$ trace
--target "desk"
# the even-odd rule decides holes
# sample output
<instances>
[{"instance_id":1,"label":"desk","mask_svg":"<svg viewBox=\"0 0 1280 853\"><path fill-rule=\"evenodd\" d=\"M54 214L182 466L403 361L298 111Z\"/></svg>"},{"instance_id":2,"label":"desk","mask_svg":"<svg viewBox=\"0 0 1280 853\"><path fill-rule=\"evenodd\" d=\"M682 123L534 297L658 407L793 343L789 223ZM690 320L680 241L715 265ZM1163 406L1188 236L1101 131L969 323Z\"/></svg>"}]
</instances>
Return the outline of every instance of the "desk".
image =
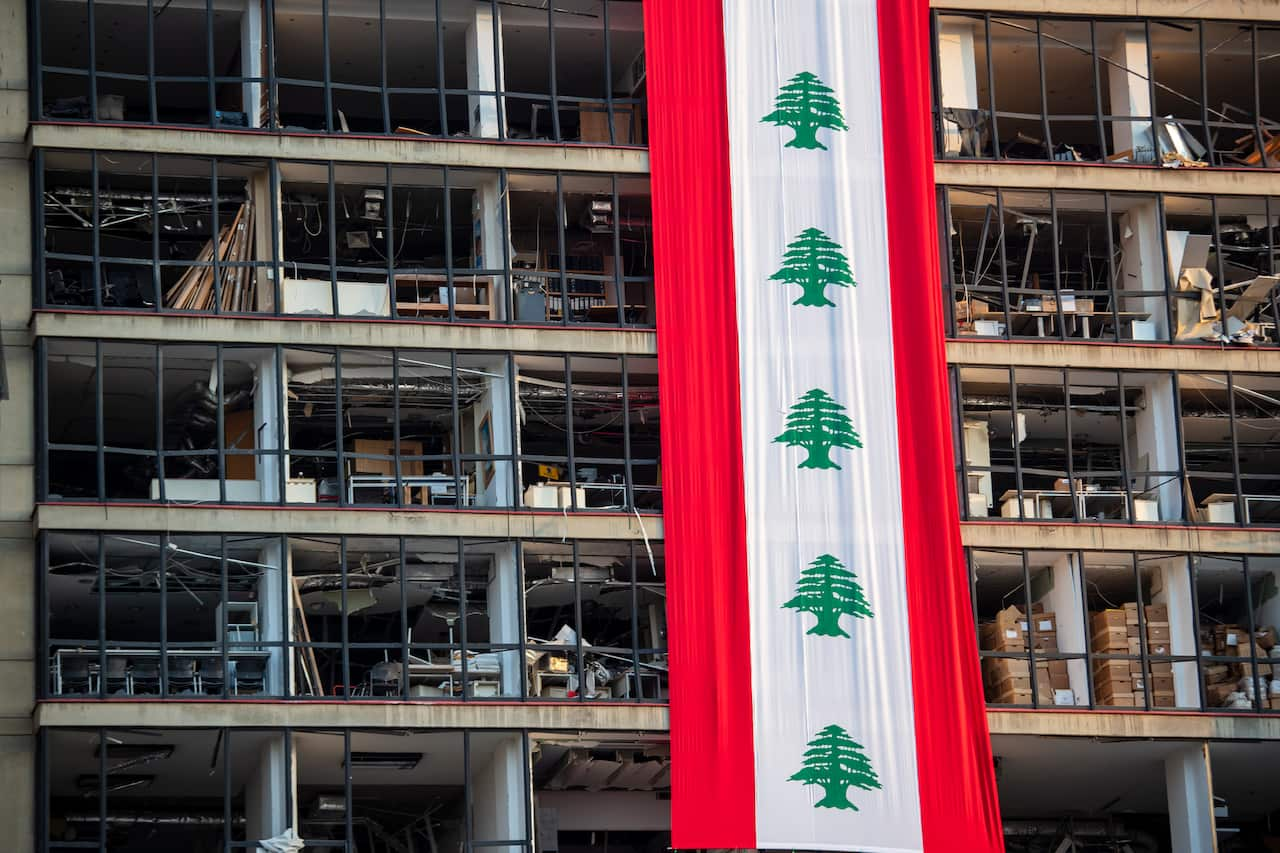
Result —
<instances>
[{"instance_id":1,"label":"desk","mask_svg":"<svg viewBox=\"0 0 1280 853\"><path fill-rule=\"evenodd\" d=\"M77 648L59 648L54 653L53 669L55 684L55 694L63 694L62 671L62 661L68 659L82 659L88 662L90 677L90 693L97 691L91 686L94 675L102 676L99 670L102 658L101 652L97 649ZM231 680L233 686L232 693L238 692L235 680L234 665L237 660L268 660L273 652L267 650L237 649L228 651L227 660L230 667L225 676ZM105 657L129 660L144 658L160 659L161 649L107 648ZM191 649L169 648L166 652L169 658L221 658L221 649ZM133 695L132 676L126 675L126 694ZM196 693L202 692L197 674L194 683Z\"/></svg>"},{"instance_id":2,"label":"desk","mask_svg":"<svg viewBox=\"0 0 1280 853\"><path fill-rule=\"evenodd\" d=\"M1110 509L1105 517L1128 520L1127 495L1124 491L1075 491L1075 513L1072 512L1072 496L1071 492L1052 490L1023 490L1022 494L1023 504L1021 515L1018 506L1018 494L1016 490L1008 490L1000 497L1002 517L1038 519L1072 518L1085 519L1099 517L1097 513L1105 508ZM1158 501L1153 498L1142 498L1134 496L1134 521L1158 521ZM1090 505L1094 507L1095 513L1089 513Z\"/></svg>"},{"instance_id":3,"label":"desk","mask_svg":"<svg viewBox=\"0 0 1280 853\"><path fill-rule=\"evenodd\" d=\"M1257 521L1274 522L1280 520L1280 495L1246 495L1240 496L1244 512L1244 524L1251 524ZM1236 494L1216 493L1208 496L1202 502L1207 517L1203 520L1213 523L1236 523Z\"/></svg>"},{"instance_id":4,"label":"desk","mask_svg":"<svg viewBox=\"0 0 1280 853\"><path fill-rule=\"evenodd\" d=\"M623 322L640 323L648 310L648 306L639 304L625 304L621 306L614 304L596 304L587 307L586 312L588 319L602 323L617 324L619 307L621 307Z\"/></svg>"},{"instance_id":5,"label":"desk","mask_svg":"<svg viewBox=\"0 0 1280 853\"><path fill-rule=\"evenodd\" d=\"M494 319L495 313L493 276L455 275L450 289L447 276L442 274L399 274L394 277L396 316L447 318L451 303L456 318L481 319Z\"/></svg>"},{"instance_id":6,"label":"desk","mask_svg":"<svg viewBox=\"0 0 1280 853\"><path fill-rule=\"evenodd\" d=\"M1150 319L1150 312L1126 311L1113 312L1099 311L1093 313L1073 312L1064 312L1062 316L1069 329L1069 333L1074 333L1078 325L1082 339L1090 339L1092 335L1091 318L1098 318L1099 332L1111 321L1146 321ZM1010 310L1007 315L1011 333L1017 336L1028 336L1023 333L1030 327L1030 321L1034 321L1037 337L1046 337L1046 320L1049 321L1049 330L1053 330L1058 316L1056 312L1040 311ZM972 321L984 320L1005 321L1006 312L995 310L970 311L968 317Z\"/></svg>"},{"instance_id":7,"label":"desk","mask_svg":"<svg viewBox=\"0 0 1280 853\"><path fill-rule=\"evenodd\" d=\"M602 483L584 482L578 484L580 490L588 491L603 492L607 502L603 504L592 504L588 496L585 504L580 502L579 507L587 505L599 508L623 508L626 504L626 488L625 483ZM632 487L633 496L637 496L641 493L648 493L661 494L661 487L634 485Z\"/></svg>"},{"instance_id":8,"label":"desk","mask_svg":"<svg viewBox=\"0 0 1280 853\"><path fill-rule=\"evenodd\" d=\"M406 499L410 494L410 489L417 487L421 489L419 502L425 505L442 505L463 506L471 504L470 482L468 478L462 478L462 495L459 501L457 493L457 482L452 475L434 474L435 475L401 476L399 482L406 491ZM389 489L394 490L397 484L395 477L382 474L352 474L347 477L348 503L356 504L355 495L357 489ZM450 499L438 502L437 497L445 497Z\"/></svg>"}]
</instances>

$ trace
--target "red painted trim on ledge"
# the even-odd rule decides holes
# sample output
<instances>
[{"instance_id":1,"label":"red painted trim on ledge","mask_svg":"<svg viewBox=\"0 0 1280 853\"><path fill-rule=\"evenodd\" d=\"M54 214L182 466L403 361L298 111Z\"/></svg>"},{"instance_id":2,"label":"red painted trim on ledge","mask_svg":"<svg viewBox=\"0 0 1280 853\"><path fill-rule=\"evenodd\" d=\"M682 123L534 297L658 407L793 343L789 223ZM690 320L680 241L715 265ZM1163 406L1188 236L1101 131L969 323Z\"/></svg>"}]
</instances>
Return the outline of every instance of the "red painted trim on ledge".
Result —
<instances>
[{"instance_id":1,"label":"red painted trim on ledge","mask_svg":"<svg viewBox=\"0 0 1280 853\"><path fill-rule=\"evenodd\" d=\"M672 845L676 848L756 848L756 805L754 740L738 338L722 0L645 1L644 6L649 95L655 279L672 282L689 280L690 259L697 259L696 284L657 292L661 421L664 468L671 710L672 788Z\"/></svg>"},{"instance_id":2,"label":"red painted trim on ledge","mask_svg":"<svg viewBox=\"0 0 1280 853\"><path fill-rule=\"evenodd\" d=\"M1239 347L1204 342L1199 344L1126 341L1110 341L1096 340L1039 338L1035 339L1021 338L1013 339L968 336L966 337L946 337L946 343L992 343L1004 345L1027 345L1038 346L1066 344L1071 346L1101 348L1126 348L1199 352L1210 349L1224 351L1252 351L1280 353L1280 345ZM1094 316L1106 316L1104 312Z\"/></svg>"},{"instance_id":3,"label":"red painted trim on ledge","mask_svg":"<svg viewBox=\"0 0 1280 853\"><path fill-rule=\"evenodd\" d=\"M1022 527L1047 526L1079 528L1141 529L1190 531L1194 533L1205 533L1225 531L1280 532L1280 527L1272 527L1252 525L1215 525L1171 524L1129 523L1118 521L1112 523L1086 522L1079 522L1066 519L1032 519L1016 521L1008 521L993 519L977 519L962 521L962 525L1005 527L1011 529Z\"/></svg>"}]
</instances>

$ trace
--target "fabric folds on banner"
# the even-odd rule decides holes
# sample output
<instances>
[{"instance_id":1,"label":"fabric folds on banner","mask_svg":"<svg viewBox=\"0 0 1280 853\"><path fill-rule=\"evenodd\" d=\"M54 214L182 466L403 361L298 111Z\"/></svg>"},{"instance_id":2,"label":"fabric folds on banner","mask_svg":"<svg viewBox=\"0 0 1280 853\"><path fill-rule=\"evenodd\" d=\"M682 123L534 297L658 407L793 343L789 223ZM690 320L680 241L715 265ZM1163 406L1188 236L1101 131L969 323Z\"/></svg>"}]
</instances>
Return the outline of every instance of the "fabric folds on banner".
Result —
<instances>
[{"instance_id":1,"label":"fabric folds on banner","mask_svg":"<svg viewBox=\"0 0 1280 853\"><path fill-rule=\"evenodd\" d=\"M673 844L679 848L760 848L880 851L999 851L1002 841L959 534L942 341L929 133L927 3L866 0L684 0L646 3L646 39L657 276L672 702Z\"/></svg>"}]
</instances>

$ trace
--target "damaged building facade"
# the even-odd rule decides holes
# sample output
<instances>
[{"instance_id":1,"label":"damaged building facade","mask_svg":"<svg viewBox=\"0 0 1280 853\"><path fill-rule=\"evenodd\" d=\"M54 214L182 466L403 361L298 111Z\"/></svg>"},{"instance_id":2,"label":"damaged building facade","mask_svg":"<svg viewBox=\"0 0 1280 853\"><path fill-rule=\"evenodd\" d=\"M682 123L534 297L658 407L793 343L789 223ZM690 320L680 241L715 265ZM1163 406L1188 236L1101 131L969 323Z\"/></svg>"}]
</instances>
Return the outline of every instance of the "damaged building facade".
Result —
<instances>
[{"instance_id":1,"label":"damaged building facade","mask_svg":"<svg viewBox=\"0 0 1280 853\"><path fill-rule=\"evenodd\" d=\"M4 588L0 757L6 849L155 851L338 850L383 853L657 851L669 846L668 678L655 303L697 283L653 280L642 3L631 0L322 0L1 0L0 225L0 588ZM956 454L955 476L1008 850L1039 850L1256 851L1280 837L1280 449L1280 96L1267 85L1280 58L1280 17L1264 2L1128 3L975 3L932 10L938 228L920 239L940 252Z\"/></svg>"}]
</instances>

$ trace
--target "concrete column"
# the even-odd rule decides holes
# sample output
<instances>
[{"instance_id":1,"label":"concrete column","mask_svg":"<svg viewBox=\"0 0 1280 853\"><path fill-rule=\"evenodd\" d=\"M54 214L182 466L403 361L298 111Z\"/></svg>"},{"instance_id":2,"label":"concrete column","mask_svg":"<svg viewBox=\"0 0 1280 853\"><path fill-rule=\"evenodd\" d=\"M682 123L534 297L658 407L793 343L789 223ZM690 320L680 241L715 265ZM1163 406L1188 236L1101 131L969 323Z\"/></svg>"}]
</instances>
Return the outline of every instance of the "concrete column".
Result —
<instances>
[{"instance_id":1,"label":"concrete column","mask_svg":"<svg viewBox=\"0 0 1280 853\"><path fill-rule=\"evenodd\" d=\"M508 241L504 252L504 246L509 230L502 200L502 190L497 175L480 180L473 197L473 230L479 237L480 250L474 261L476 269L502 269L506 264L506 259L514 255L514 250ZM507 320L507 298L505 293L496 292L490 297L495 305L495 320ZM503 286L499 277L499 287Z\"/></svg>"},{"instance_id":2,"label":"concrete column","mask_svg":"<svg viewBox=\"0 0 1280 853\"><path fill-rule=\"evenodd\" d=\"M1111 110L1112 116L1148 116L1152 114L1147 46L1144 31L1140 28L1122 31L1117 36L1107 65ZM1132 161L1149 163L1156 161L1150 123L1138 123L1117 121L1112 123L1112 132L1114 152L1132 151Z\"/></svg>"},{"instance_id":3,"label":"concrete column","mask_svg":"<svg viewBox=\"0 0 1280 853\"><path fill-rule=\"evenodd\" d=\"M1083 598L1081 580L1081 568L1073 554L1063 554L1051 566L1052 587L1041 600L1045 608L1055 613L1057 625L1059 651L1069 654L1083 654L1087 651L1085 633L1087 621L1086 605ZM1088 705L1088 692L1087 659L1069 660L1067 664L1070 687L1077 705Z\"/></svg>"},{"instance_id":4,"label":"concrete column","mask_svg":"<svg viewBox=\"0 0 1280 853\"><path fill-rule=\"evenodd\" d=\"M279 428L282 418L280 403L280 386L282 371L277 365L273 353L262 357L255 369L257 377L257 387L254 398L254 419L256 434L256 446L264 451L279 451ZM255 472L263 501L279 501L280 467L282 463L280 455L269 454L255 456Z\"/></svg>"},{"instance_id":5,"label":"concrete column","mask_svg":"<svg viewBox=\"0 0 1280 853\"><path fill-rule=\"evenodd\" d=\"M487 2L475 2L466 32L466 49L468 88L474 90L493 91L502 90L503 73L501 64L502 44L500 21L495 19L492 6ZM505 103L500 104L499 99L492 96L473 96L468 96L468 110L470 134L475 137L496 138L499 134L499 109L505 110Z\"/></svg>"},{"instance_id":6,"label":"concrete column","mask_svg":"<svg viewBox=\"0 0 1280 853\"><path fill-rule=\"evenodd\" d=\"M974 47L974 27L972 23L961 21L947 21L939 26L938 50L937 57L941 90L941 103L943 108L978 109L977 68ZM959 125L944 119L945 149L946 156L957 156L961 150L961 137Z\"/></svg>"},{"instance_id":7,"label":"concrete column","mask_svg":"<svg viewBox=\"0 0 1280 853\"><path fill-rule=\"evenodd\" d=\"M1171 836L1171 853L1211 853L1217 849L1212 797L1212 785L1207 744L1202 742L1177 748L1165 758L1165 777Z\"/></svg>"},{"instance_id":8,"label":"concrete column","mask_svg":"<svg viewBox=\"0 0 1280 853\"><path fill-rule=\"evenodd\" d=\"M1173 472L1178 470L1180 463L1177 430L1179 414L1170 380L1167 376L1155 376L1143 385L1143 392L1138 411L1130 420L1131 430L1126 442L1132 457L1129 462L1131 470L1165 471ZM1184 506L1179 479L1175 476L1168 475L1146 478L1137 476L1134 489L1152 488L1158 503L1160 521L1176 521L1184 518Z\"/></svg>"},{"instance_id":9,"label":"concrete column","mask_svg":"<svg viewBox=\"0 0 1280 853\"><path fill-rule=\"evenodd\" d=\"M495 455L512 454L511 417L511 404L506 360L495 360L482 368L493 376L485 376L486 391L477 403L472 421L473 434L467 437L473 452L483 452L482 429L487 414L488 420L489 442ZM495 461L492 479L486 485L484 463L477 472L474 499L477 506L510 506L512 501L512 472L510 464Z\"/></svg>"},{"instance_id":10,"label":"concrete column","mask_svg":"<svg viewBox=\"0 0 1280 853\"><path fill-rule=\"evenodd\" d=\"M245 7L241 13L240 30L241 72L244 77L254 77L265 78L263 55L264 34L263 27L262 0L247 0ZM261 97L264 88L262 82L243 82L242 87L242 108L247 117L249 127L253 128L262 127Z\"/></svg>"},{"instance_id":11,"label":"concrete column","mask_svg":"<svg viewBox=\"0 0 1280 853\"><path fill-rule=\"evenodd\" d=\"M0 588L6 593L0 601L0 617L5 629L0 637L0 682L6 686L0 697L0 789L5 793L0 805L0 826L5 827L3 848L19 853L31 853L35 848L33 829L35 764L31 720L35 690L35 549L30 521L34 506L36 445L32 413L35 407L33 353L30 331L32 278L31 254L30 169L24 141L28 126L28 100L27 3L22 0L0 0L0 231L5 237L0 243L0 369L4 369L8 390L7 399L0 399Z\"/></svg>"},{"instance_id":12,"label":"concrete column","mask_svg":"<svg viewBox=\"0 0 1280 853\"><path fill-rule=\"evenodd\" d=\"M1168 605L1171 641L1169 654L1178 655L1198 656L1196 617L1193 605L1188 561L1186 557L1173 557L1160 561L1157 567L1160 590L1152 595L1152 603ZM1173 662L1175 700L1177 707L1199 708L1199 686L1196 660Z\"/></svg>"},{"instance_id":13,"label":"concrete column","mask_svg":"<svg viewBox=\"0 0 1280 853\"><path fill-rule=\"evenodd\" d=\"M487 590L490 626L490 641L495 644L519 644L520 638L522 595L520 579L520 569L516 556L516 549L514 543L505 543L496 547ZM500 653L502 665L501 678L501 693L505 696L519 696L524 673L519 649Z\"/></svg>"},{"instance_id":14,"label":"concrete column","mask_svg":"<svg viewBox=\"0 0 1280 853\"><path fill-rule=\"evenodd\" d=\"M1161 291L1165 289L1164 243L1157 205L1154 199L1136 204L1119 218L1119 240L1121 251L1121 261L1117 285L1121 310L1146 312L1154 326L1154 337L1158 340L1167 340L1169 335L1168 320L1165 298L1161 296L1126 296L1125 291Z\"/></svg>"},{"instance_id":15,"label":"concrete column","mask_svg":"<svg viewBox=\"0 0 1280 853\"><path fill-rule=\"evenodd\" d=\"M526 796L525 777L528 772L528 764L520 735L502 737L493 750L491 757L478 753L474 740L471 752L474 813L473 842L514 840L524 838L526 831ZM520 848L515 846L496 846L484 848L495 853L519 853Z\"/></svg>"},{"instance_id":16,"label":"concrete column","mask_svg":"<svg viewBox=\"0 0 1280 853\"><path fill-rule=\"evenodd\" d=\"M263 569L258 584L258 614L260 639L266 643L286 640L286 627L283 623L285 595L285 556L279 539L272 539L259 553L257 562L275 567L271 570ZM268 647L269 653L265 674L265 692L269 695L280 695L284 692L285 650L281 647Z\"/></svg>"},{"instance_id":17,"label":"concrete column","mask_svg":"<svg viewBox=\"0 0 1280 853\"><path fill-rule=\"evenodd\" d=\"M269 736L259 753L259 760L246 783L245 794L246 840L259 841L279 835L291 826L296 826L296 818L289 810L290 797L286 782L291 776L296 779L296 774L288 774L288 764L294 759L285 750L285 739L283 734L274 734ZM236 737L238 733L233 731L232 738Z\"/></svg>"}]
</instances>

